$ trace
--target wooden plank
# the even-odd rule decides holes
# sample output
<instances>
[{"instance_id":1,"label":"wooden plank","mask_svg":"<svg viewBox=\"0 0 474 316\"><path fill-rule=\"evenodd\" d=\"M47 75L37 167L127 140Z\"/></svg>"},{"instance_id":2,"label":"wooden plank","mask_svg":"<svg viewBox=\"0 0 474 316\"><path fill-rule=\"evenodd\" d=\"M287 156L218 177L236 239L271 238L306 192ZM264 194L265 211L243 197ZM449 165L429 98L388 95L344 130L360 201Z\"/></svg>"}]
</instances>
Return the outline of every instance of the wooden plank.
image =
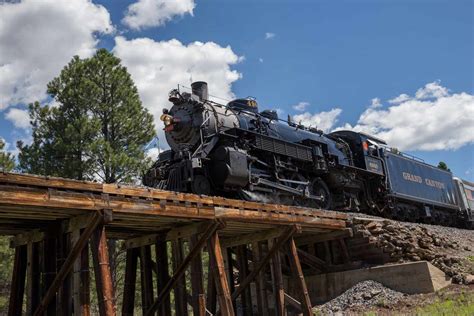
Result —
<instances>
[{"instance_id":1,"label":"wooden plank","mask_svg":"<svg viewBox=\"0 0 474 316\"><path fill-rule=\"evenodd\" d=\"M136 278L137 272L137 266L139 253L139 249L135 248L131 249L127 249L126 254L125 276L124 283L123 301L122 308L122 316L133 316L135 307Z\"/></svg>"},{"instance_id":2,"label":"wooden plank","mask_svg":"<svg viewBox=\"0 0 474 316\"><path fill-rule=\"evenodd\" d=\"M345 229L339 230L327 233L315 235L302 236L294 239L297 245L298 246L299 246L327 241L339 239L352 237L353 232L351 228L347 228Z\"/></svg>"},{"instance_id":3,"label":"wooden plank","mask_svg":"<svg viewBox=\"0 0 474 316\"><path fill-rule=\"evenodd\" d=\"M27 262L27 246L19 246L15 248L14 266L13 264L12 278L10 292L9 305L8 312L8 316L22 315L23 299L26 280Z\"/></svg>"},{"instance_id":4,"label":"wooden plank","mask_svg":"<svg viewBox=\"0 0 474 316\"><path fill-rule=\"evenodd\" d=\"M307 288L302 269L298 254L298 250L295 243L293 238L290 238L289 243L289 248L290 252L289 259L292 272L294 279L296 282L298 287L301 294L301 309L304 316L313 316L312 310L312 306Z\"/></svg>"},{"instance_id":5,"label":"wooden plank","mask_svg":"<svg viewBox=\"0 0 474 316\"><path fill-rule=\"evenodd\" d=\"M234 316L235 315L230 292L229 285L227 280L223 258L218 234L216 231L210 238L208 242L208 250L211 263L212 261L213 272L213 277L220 309L222 315Z\"/></svg>"},{"instance_id":6,"label":"wooden plank","mask_svg":"<svg viewBox=\"0 0 474 316\"><path fill-rule=\"evenodd\" d=\"M27 174L5 173L0 173L0 183L20 184L23 185L32 186L49 187L65 189L69 189L85 191L89 191L102 192L102 184L87 181L83 181L61 178L43 176Z\"/></svg>"}]
</instances>

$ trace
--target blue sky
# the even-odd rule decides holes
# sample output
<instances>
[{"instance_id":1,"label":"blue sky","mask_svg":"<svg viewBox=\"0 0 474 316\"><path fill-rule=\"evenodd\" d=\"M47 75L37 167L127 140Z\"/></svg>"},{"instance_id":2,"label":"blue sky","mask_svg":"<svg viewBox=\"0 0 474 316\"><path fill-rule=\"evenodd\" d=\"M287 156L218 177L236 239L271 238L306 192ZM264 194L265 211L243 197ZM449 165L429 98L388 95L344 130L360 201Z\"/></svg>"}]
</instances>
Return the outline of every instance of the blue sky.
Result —
<instances>
[{"instance_id":1,"label":"blue sky","mask_svg":"<svg viewBox=\"0 0 474 316\"><path fill-rule=\"evenodd\" d=\"M134 25L123 21L129 7L138 1L95 1L91 4L83 0L76 0L49 7L28 1L15 5L0 5L1 17L32 14L33 18L30 23L39 34L35 38L43 39L32 44L25 38L16 39L16 34L0 34L0 67L11 64L27 70L24 79L13 75L0 77L0 83L5 86L0 89L0 136L12 145L18 139L28 139L29 131L24 122L24 104L38 98L44 103L51 101L40 94L41 83L50 80L73 54L88 56L98 47L105 47L119 55L131 72L146 105L156 115L166 104L167 83L189 85L189 80L214 79L215 83L210 82L211 94L228 98L234 96L255 96L262 108L278 108L281 115L291 114L306 124L315 124L327 130L343 127L373 132L412 154L434 164L442 160L460 177L474 181L474 11L474 1L217 1L184 0L181 7L161 7L161 12L137 11ZM31 69L42 58L28 54L7 54L2 61L1 52L10 42L23 43L18 49L35 48L44 53L44 65L31 76ZM51 28L60 34L57 39L45 35ZM80 30L70 24L72 20L78 24L84 21L86 26ZM27 27L7 21L11 29ZM38 84L34 93L29 82L35 79ZM179 52L166 46L170 43L179 46ZM73 14L78 8L86 8L82 14ZM207 49L192 44L197 41L202 42ZM396 101L392 100L403 94L409 95ZM173 65L178 75L171 71L169 65ZM71 19L60 19L70 13ZM292 108L300 103L299 111ZM14 92L17 98L9 98Z\"/></svg>"}]
</instances>

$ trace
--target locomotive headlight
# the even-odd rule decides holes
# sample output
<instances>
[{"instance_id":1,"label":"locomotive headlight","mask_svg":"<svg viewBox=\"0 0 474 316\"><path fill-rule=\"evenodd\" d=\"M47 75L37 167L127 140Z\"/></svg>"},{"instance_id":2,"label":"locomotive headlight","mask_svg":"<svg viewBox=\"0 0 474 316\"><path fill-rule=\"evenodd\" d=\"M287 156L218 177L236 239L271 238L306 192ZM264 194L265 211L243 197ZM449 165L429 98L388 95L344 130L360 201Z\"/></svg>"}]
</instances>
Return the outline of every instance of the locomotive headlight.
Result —
<instances>
[{"instance_id":1,"label":"locomotive headlight","mask_svg":"<svg viewBox=\"0 0 474 316\"><path fill-rule=\"evenodd\" d=\"M173 124L173 117L171 115L167 114L163 114L162 116L161 114L160 120L164 122L165 127L167 127Z\"/></svg>"}]
</instances>

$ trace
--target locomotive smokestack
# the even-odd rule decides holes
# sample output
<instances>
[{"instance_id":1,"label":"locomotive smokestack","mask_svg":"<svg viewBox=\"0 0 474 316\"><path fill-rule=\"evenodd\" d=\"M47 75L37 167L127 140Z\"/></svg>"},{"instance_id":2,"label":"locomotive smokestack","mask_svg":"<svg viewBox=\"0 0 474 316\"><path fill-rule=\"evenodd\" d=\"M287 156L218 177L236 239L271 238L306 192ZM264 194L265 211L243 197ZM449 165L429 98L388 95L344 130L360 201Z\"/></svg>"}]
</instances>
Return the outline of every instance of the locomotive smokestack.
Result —
<instances>
[{"instance_id":1,"label":"locomotive smokestack","mask_svg":"<svg viewBox=\"0 0 474 316\"><path fill-rule=\"evenodd\" d=\"M199 97L201 101L208 100L208 86L206 82L202 81L196 81L198 82L194 82L191 84L192 92L193 94L198 96Z\"/></svg>"}]
</instances>

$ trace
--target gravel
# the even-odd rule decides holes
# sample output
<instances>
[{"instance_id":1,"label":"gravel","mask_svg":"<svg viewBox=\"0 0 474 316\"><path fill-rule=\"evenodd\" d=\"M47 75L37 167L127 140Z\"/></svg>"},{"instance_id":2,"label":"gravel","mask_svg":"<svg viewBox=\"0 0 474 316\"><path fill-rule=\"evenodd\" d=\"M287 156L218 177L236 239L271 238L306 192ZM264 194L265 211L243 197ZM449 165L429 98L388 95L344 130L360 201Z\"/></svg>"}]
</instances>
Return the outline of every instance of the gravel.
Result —
<instances>
[{"instance_id":1,"label":"gravel","mask_svg":"<svg viewBox=\"0 0 474 316\"><path fill-rule=\"evenodd\" d=\"M385 306L395 304L408 295L395 291L386 287L378 282L369 280L358 283L334 299L316 308L324 315L339 315L347 309L357 307L361 307L366 308L376 306L382 307Z\"/></svg>"}]
</instances>

